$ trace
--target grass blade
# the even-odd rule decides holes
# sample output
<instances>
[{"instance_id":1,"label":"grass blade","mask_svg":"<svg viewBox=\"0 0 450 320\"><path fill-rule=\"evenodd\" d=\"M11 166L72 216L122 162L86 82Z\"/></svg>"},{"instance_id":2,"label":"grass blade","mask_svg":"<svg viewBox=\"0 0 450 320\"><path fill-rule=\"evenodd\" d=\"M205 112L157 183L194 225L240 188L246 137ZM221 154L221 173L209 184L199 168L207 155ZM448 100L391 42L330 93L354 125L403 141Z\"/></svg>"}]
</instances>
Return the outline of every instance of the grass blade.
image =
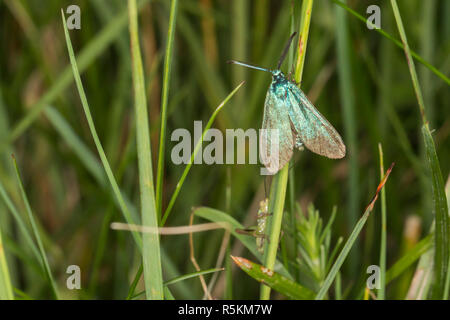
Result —
<instances>
[{"instance_id":1,"label":"grass blade","mask_svg":"<svg viewBox=\"0 0 450 320\"><path fill-rule=\"evenodd\" d=\"M237 257L231 256L234 262L244 271L253 278L258 281L290 298L294 299L303 300L312 300L314 297L314 292L307 288L285 277L280 274L269 269L263 266L250 261L241 257Z\"/></svg>"},{"instance_id":2,"label":"grass blade","mask_svg":"<svg viewBox=\"0 0 450 320\"><path fill-rule=\"evenodd\" d=\"M289 175L289 164L287 164L275 177L271 187L271 195L269 201L269 208L272 213L273 211L273 216L268 219L269 230L268 234L269 238L269 242L266 248L264 258L264 266L272 270L274 269L282 223L287 184ZM301 83L308 39L313 4L313 0L307 0L302 2L301 21L299 28L299 35L297 57L295 72L295 80L297 83ZM262 285L260 291L260 298L267 301L270 297L270 287Z\"/></svg>"},{"instance_id":3,"label":"grass blade","mask_svg":"<svg viewBox=\"0 0 450 320\"><path fill-rule=\"evenodd\" d=\"M130 31L133 81L135 101L135 110L137 137L137 144L141 209L141 218L143 226L153 227L158 228L158 222L155 199L151 158L151 153L149 131L147 105L143 69L138 36L138 21L136 5L136 0L129 0L128 3ZM144 280L147 299L163 299L163 286L159 238L159 234L146 233L142 235L143 243L143 252L142 250Z\"/></svg>"},{"instance_id":4,"label":"grass blade","mask_svg":"<svg viewBox=\"0 0 450 320\"><path fill-rule=\"evenodd\" d=\"M378 197L379 193L385 184L394 165L394 162L392 164L379 184L375 195L367 207L363 215L357 223L348 239L332 267L325 280L315 299L318 300L322 300L325 296L332 283L340 269L345 260L357 237L365 224L370 213L373 209L375 203Z\"/></svg>"},{"instance_id":5,"label":"grass blade","mask_svg":"<svg viewBox=\"0 0 450 320\"><path fill-rule=\"evenodd\" d=\"M203 139L206 133L211 127L217 115L221 110L242 86L245 82L241 82L222 102L216 109L211 116L206 126L205 127L200 140L197 143L192 154L191 155L189 163L186 166L181 177L178 182L175 190L172 196L166 209L160 225L163 227L171 211L180 191L183 184L192 166L195 157L198 152L202 146Z\"/></svg>"},{"instance_id":6,"label":"grass blade","mask_svg":"<svg viewBox=\"0 0 450 320\"><path fill-rule=\"evenodd\" d=\"M442 175L432 136L427 126L423 126L422 131L425 141L425 145L428 162L431 171L432 189L435 219L435 239L434 244L435 248L434 253L434 277L433 298L437 299L441 299L448 295L448 286L446 291L445 286L449 264L449 240L449 220L447 202Z\"/></svg>"},{"instance_id":7,"label":"grass blade","mask_svg":"<svg viewBox=\"0 0 450 320\"><path fill-rule=\"evenodd\" d=\"M222 223L224 222L229 224L230 228L229 230L233 236L239 240L258 260L262 262L263 258L262 254L258 252L255 240L251 237L237 233L235 229L242 229L245 227L241 224L230 215L218 210L210 208L204 207L199 207L201 208L196 208L193 212L195 215L213 222ZM281 274L285 277L292 279L292 277L282 263L277 260L275 264L275 268L273 270Z\"/></svg>"},{"instance_id":8,"label":"grass blade","mask_svg":"<svg viewBox=\"0 0 450 320\"><path fill-rule=\"evenodd\" d=\"M163 86L162 93L161 116L161 121L159 145L156 192L156 207L158 215L158 221L160 218L162 203L162 193L163 185L164 165L165 137L167 118L167 111L170 82L170 75L172 63L172 53L176 22L177 12L178 0L172 0L171 3L169 23L166 50L164 64Z\"/></svg>"},{"instance_id":9,"label":"grass blade","mask_svg":"<svg viewBox=\"0 0 450 320\"><path fill-rule=\"evenodd\" d=\"M392 266L387 270L386 274L385 279L386 285L392 281L405 271L409 267L418 259L432 247L433 243L433 234L430 234L427 236L418 243L402 257Z\"/></svg>"},{"instance_id":10,"label":"grass blade","mask_svg":"<svg viewBox=\"0 0 450 320\"><path fill-rule=\"evenodd\" d=\"M14 298L13 292L12 289L11 279L9 273L7 262L2 240L2 233L0 228L0 300L13 300Z\"/></svg>"},{"instance_id":11,"label":"grass blade","mask_svg":"<svg viewBox=\"0 0 450 320\"><path fill-rule=\"evenodd\" d=\"M380 268L380 288L377 297L380 301L385 299L386 279L386 253L387 223L386 206L386 202L385 187L381 191L381 228L380 251L380 260L379 264ZM379 147L380 173L381 177L384 173L384 169L383 152L381 142L378 146Z\"/></svg>"},{"instance_id":12,"label":"grass blade","mask_svg":"<svg viewBox=\"0 0 450 320\"><path fill-rule=\"evenodd\" d=\"M417 61L423 65L449 85L450 85L450 79L447 77L435 67L423 59L420 55L413 51L411 51L411 54ZM367 19L349 7L344 3L338 0L330 0L333 2L366 24L367 23ZM404 48L401 42L385 31L381 27L373 29L385 37L390 40L400 48Z\"/></svg>"},{"instance_id":13,"label":"grass blade","mask_svg":"<svg viewBox=\"0 0 450 320\"><path fill-rule=\"evenodd\" d=\"M11 130L6 142L7 143L11 143L24 133L28 128L38 117L43 110L51 103L72 83L73 79L71 73L71 68L67 66L51 87L34 105L29 108L30 110L20 122ZM82 73L90 64L93 61L121 34L120 30L126 27L128 18L127 13L121 13L111 20L111 21L81 52L78 57L79 65L79 69ZM148 0L141 0L139 7L141 8ZM5 144L0 144L0 150L3 150Z\"/></svg>"},{"instance_id":14,"label":"grass blade","mask_svg":"<svg viewBox=\"0 0 450 320\"><path fill-rule=\"evenodd\" d=\"M16 161L14 157L13 158L14 166L16 171L16 175L20 190L26 209L31 227L39 249L40 256L46 277L49 282L52 292L54 298L59 300L59 297L56 284L53 277L47 258L44 248L33 214L26 194L24 189Z\"/></svg>"},{"instance_id":15,"label":"grass blade","mask_svg":"<svg viewBox=\"0 0 450 320\"><path fill-rule=\"evenodd\" d=\"M126 222L132 224L134 222L125 202L111 168L96 130L84 90L81 80L75 56L64 16L64 12L61 10L62 19L65 33L66 43L75 81L82 104L83 108L88 124L90 130L102 163L111 186L119 204L121 210L125 218ZM140 236L137 232L131 232L138 246L141 247L142 243Z\"/></svg>"},{"instance_id":16,"label":"grass blade","mask_svg":"<svg viewBox=\"0 0 450 320\"><path fill-rule=\"evenodd\" d=\"M431 175L432 192L433 196L435 221L435 233L434 274L433 299L440 299L446 295L445 288L446 277L449 261L449 225L448 208L442 175L433 139L429 127L425 112L424 100L417 75L414 62L412 59L411 53L396 0L391 0L391 3L398 29L403 45L415 93L423 123L422 132L424 139L429 168Z\"/></svg>"}]
</instances>

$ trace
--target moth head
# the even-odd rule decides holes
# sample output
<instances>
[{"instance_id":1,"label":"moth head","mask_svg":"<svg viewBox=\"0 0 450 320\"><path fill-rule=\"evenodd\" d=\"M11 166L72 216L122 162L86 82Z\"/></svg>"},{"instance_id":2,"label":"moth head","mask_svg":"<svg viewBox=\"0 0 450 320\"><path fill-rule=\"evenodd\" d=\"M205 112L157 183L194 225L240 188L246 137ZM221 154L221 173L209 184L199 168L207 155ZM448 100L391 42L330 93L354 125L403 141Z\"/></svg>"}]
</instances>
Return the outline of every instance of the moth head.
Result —
<instances>
[{"instance_id":1,"label":"moth head","mask_svg":"<svg viewBox=\"0 0 450 320\"><path fill-rule=\"evenodd\" d=\"M279 70L273 70L272 73L273 81L275 81L276 82L281 80L285 78L283 73Z\"/></svg>"}]
</instances>

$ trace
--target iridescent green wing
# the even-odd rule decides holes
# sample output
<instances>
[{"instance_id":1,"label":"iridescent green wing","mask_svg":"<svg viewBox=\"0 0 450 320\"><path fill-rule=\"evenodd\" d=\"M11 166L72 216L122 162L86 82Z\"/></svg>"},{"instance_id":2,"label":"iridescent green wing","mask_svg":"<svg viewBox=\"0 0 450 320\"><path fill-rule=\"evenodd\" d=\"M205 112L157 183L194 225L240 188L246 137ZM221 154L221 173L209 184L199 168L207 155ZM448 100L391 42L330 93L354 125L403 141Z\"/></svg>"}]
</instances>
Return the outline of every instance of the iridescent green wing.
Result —
<instances>
[{"instance_id":1,"label":"iridescent green wing","mask_svg":"<svg viewBox=\"0 0 450 320\"><path fill-rule=\"evenodd\" d=\"M288 88L288 94L289 103L286 104L288 108L289 117L292 123L295 132L296 146L299 146L300 140L306 148L315 153L334 159L343 158L346 152L346 148L339 134L333 127L320 113L313 105L302 91L294 84L289 81Z\"/></svg>"},{"instance_id":2,"label":"iridescent green wing","mask_svg":"<svg viewBox=\"0 0 450 320\"><path fill-rule=\"evenodd\" d=\"M273 93L272 84L267 93L265 102L262 128L260 136L260 154L262 161L270 173L274 174L284 167L285 164L288 163L293 153L294 138L292 132L288 111L285 106L286 101L284 95L282 99L278 97Z\"/></svg>"}]
</instances>

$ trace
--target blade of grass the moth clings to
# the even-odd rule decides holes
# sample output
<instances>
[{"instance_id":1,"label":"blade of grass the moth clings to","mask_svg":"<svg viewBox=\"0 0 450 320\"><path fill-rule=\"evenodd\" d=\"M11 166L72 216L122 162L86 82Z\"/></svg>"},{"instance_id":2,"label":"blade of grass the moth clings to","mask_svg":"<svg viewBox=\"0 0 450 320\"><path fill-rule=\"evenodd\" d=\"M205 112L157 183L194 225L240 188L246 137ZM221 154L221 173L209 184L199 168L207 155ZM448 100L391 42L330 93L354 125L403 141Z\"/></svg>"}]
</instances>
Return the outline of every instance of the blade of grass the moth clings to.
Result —
<instances>
[{"instance_id":1,"label":"blade of grass the moth clings to","mask_svg":"<svg viewBox=\"0 0 450 320\"><path fill-rule=\"evenodd\" d=\"M275 264L283 214L285 198L287 186L289 169L289 165L285 165L275 177L271 187L270 206L270 211L273 212L273 216L269 220L269 244L266 248L264 259L264 265L269 269L273 269ZM306 54L307 42L309 34L309 29L313 4L313 0L307 0L302 3L301 23L299 29L299 37L297 49L297 58L295 72L295 80L297 83L301 83L304 63ZM260 293L260 297L262 300L266 300L270 298L270 287L261 284Z\"/></svg>"},{"instance_id":2,"label":"blade of grass the moth clings to","mask_svg":"<svg viewBox=\"0 0 450 320\"><path fill-rule=\"evenodd\" d=\"M164 226L165 223L171 211L180 191L183 184L192 166L195 157L198 152L202 146L202 144L204 137L207 132L211 127L217 115L228 102L234 95L242 86L245 82L241 82L222 102L216 109L211 116L206 126L205 127L200 140L197 143L192 154L191 155L189 163L186 166L181 177L178 182L163 216L160 226Z\"/></svg>"},{"instance_id":3,"label":"blade of grass the moth clings to","mask_svg":"<svg viewBox=\"0 0 450 320\"><path fill-rule=\"evenodd\" d=\"M59 299L59 296L56 284L51 271L40 234L35 221L34 216L25 191L23 185L20 175L16 160L14 156L12 156L14 165L16 171L16 175L20 191L26 210L29 222L31 226L35 240L36 240L39 251L40 257L44 271L52 291L53 296L55 299Z\"/></svg>"},{"instance_id":4,"label":"blade of grass the moth clings to","mask_svg":"<svg viewBox=\"0 0 450 320\"><path fill-rule=\"evenodd\" d=\"M315 298L316 300L320 300L324 299L328 291L336 276L354 244L356 239L361 231L367 220L371 211L372 211L376 201L379 193L384 186L393 168L394 164L393 162L390 167L386 172L383 178L379 184L376 191L375 195L369 203L365 210L363 216L359 220L353 230L336 260L324 281L320 289Z\"/></svg>"}]
</instances>

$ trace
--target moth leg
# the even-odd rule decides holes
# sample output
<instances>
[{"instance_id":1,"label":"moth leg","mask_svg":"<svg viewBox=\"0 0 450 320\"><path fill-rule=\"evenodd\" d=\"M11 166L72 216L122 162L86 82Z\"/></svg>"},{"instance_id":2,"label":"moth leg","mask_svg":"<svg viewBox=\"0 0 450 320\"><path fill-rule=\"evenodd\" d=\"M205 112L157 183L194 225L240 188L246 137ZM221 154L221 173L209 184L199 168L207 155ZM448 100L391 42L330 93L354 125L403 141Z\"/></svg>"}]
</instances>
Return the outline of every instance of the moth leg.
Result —
<instances>
[{"instance_id":1,"label":"moth leg","mask_svg":"<svg viewBox=\"0 0 450 320\"><path fill-rule=\"evenodd\" d=\"M273 213L260 213L262 214L258 214L257 217L258 218L268 217L273 215Z\"/></svg>"},{"instance_id":2,"label":"moth leg","mask_svg":"<svg viewBox=\"0 0 450 320\"><path fill-rule=\"evenodd\" d=\"M256 231L256 230L252 228L240 229L239 230L238 228L234 230L239 234L251 236L257 236Z\"/></svg>"}]
</instances>

